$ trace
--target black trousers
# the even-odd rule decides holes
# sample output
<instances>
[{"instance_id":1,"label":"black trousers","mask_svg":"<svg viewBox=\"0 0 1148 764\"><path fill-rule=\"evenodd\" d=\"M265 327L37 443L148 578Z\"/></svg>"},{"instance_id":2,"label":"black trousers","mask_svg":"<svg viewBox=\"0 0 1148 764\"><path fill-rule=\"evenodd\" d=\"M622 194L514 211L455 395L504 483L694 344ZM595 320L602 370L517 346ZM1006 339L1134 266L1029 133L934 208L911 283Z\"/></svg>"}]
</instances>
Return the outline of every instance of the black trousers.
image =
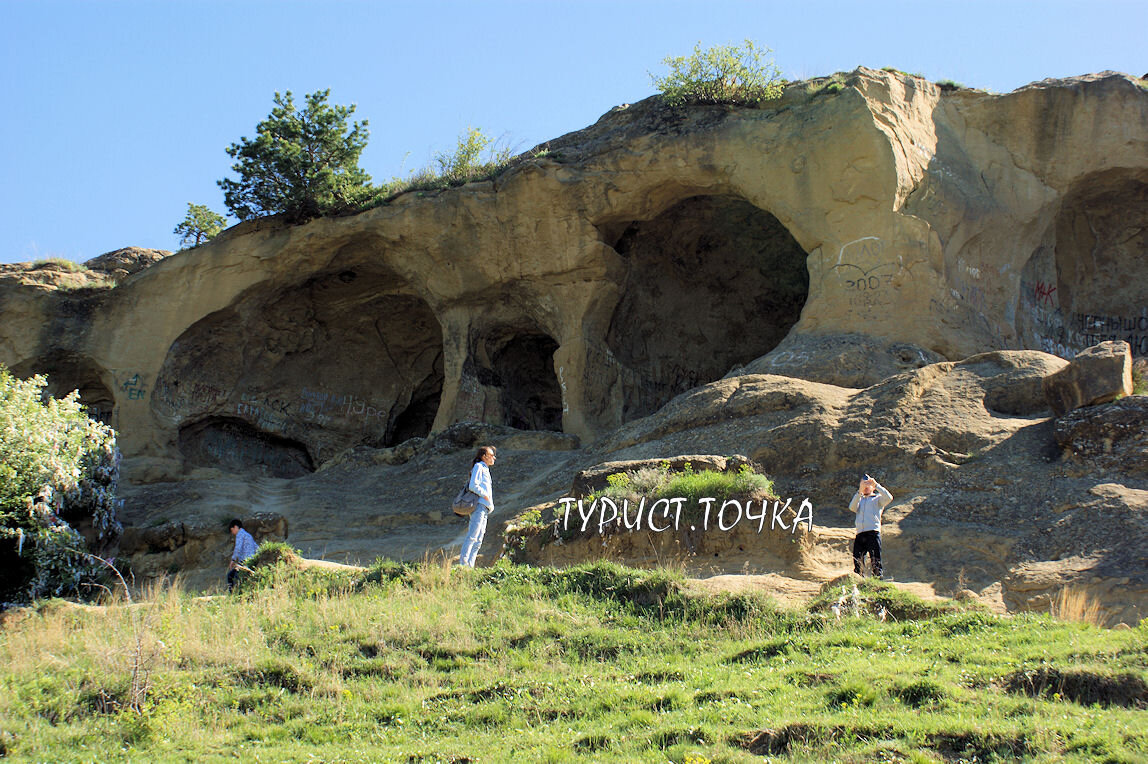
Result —
<instances>
[{"instance_id":1,"label":"black trousers","mask_svg":"<svg viewBox=\"0 0 1148 764\"><path fill-rule=\"evenodd\" d=\"M239 571L236 569L230 569L227 574L227 578L228 592L232 591L237 581Z\"/></svg>"},{"instance_id":2,"label":"black trousers","mask_svg":"<svg viewBox=\"0 0 1148 764\"><path fill-rule=\"evenodd\" d=\"M868 553L871 557L872 575L879 578L882 572L881 551L881 540L879 531L867 531L857 534L853 547L854 572L860 576L862 569L863 558Z\"/></svg>"}]
</instances>

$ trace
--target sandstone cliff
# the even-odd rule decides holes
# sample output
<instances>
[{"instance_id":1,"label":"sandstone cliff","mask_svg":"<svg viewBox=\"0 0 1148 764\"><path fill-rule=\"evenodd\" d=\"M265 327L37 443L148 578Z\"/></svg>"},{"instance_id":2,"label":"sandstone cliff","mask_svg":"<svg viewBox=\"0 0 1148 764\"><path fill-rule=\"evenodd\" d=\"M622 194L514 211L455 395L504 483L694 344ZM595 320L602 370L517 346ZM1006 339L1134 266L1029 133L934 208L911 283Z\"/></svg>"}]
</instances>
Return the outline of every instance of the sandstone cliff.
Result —
<instances>
[{"instance_id":1,"label":"sandstone cliff","mask_svg":"<svg viewBox=\"0 0 1148 764\"><path fill-rule=\"evenodd\" d=\"M1137 79L1114 73L1040 82L1005 95L943 90L919 78L858 68L840 92L814 96L801 84L766 109L711 107L669 112L654 99L615 108L592 126L541 145L496 179L434 194L408 194L368 212L290 227L270 218L235 227L210 244L163 258L134 274L123 268L115 288L67 287L8 268L0 276L0 360L19 374L49 372L55 391L74 389L119 430L127 477L138 483L202 477L173 492L203 493L228 474L246 475L233 504L266 508L311 485L338 497L351 479L370 482L397 466L365 467L332 483L335 458L350 448L387 449L466 420L576 436L588 447L571 453L523 450L537 474L520 476L543 495L558 490L560 472L600 455L660 442L651 426L700 433L722 402L672 425L677 396L712 382L686 399L783 375L819 391L817 408L845 415L887 378L997 350L1038 350L1066 358L1101 339L1128 340L1135 356L1148 355L1148 92ZM849 454L848 467L896 458L906 423L895 416L871 434L842 442L833 427L801 414L803 395L781 395L784 427L802 434L800 449L715 443L714 453L750 452L785 482L809 469L801 453ZM441 540L418 492L447 464L427 455L419 465L422 477L389 495L386 513L429 524L427 538ZM958 420L925 441L943 454L968 452L984 439ZM1047 415L1027 408L994 411L1007 418Z\"/></svg>"}]
</instances>

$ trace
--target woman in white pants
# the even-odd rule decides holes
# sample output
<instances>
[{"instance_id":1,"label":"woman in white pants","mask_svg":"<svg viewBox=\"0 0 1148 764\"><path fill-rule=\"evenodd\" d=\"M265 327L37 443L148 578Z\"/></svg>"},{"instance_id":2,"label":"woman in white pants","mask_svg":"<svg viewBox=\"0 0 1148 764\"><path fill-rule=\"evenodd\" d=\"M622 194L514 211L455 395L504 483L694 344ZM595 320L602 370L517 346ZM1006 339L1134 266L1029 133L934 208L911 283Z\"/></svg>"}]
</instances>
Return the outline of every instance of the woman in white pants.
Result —
<instances>
[{"instance_id":1,"label":"woman in white pants","mask_svg":"<svg viewBox=\"0 0 1148 764\"><path fill-rule=\"evenodd\" d=\"M460 564L464 566L473 567L486 530L488 517L493 510L492 481L489 469L496 461L496 448L492 446L483 446L478 449L473 463L468 488L480 496L478 504L471 515L467 534L461 549Z\"/></svg>"}]
</instances>

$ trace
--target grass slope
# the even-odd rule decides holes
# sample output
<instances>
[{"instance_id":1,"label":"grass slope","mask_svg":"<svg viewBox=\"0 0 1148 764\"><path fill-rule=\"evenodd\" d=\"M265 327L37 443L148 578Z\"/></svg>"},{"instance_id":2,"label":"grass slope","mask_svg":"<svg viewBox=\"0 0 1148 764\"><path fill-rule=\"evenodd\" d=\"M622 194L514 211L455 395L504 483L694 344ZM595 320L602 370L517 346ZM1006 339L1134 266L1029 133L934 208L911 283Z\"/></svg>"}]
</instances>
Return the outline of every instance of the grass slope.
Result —
<instances>
[{"instance_id":1,"label":"grass slope","mask_svg":"<svg viewBox=\"0 0 1148 764\"><path fill-rule=\"evenodd\" d=\"M565 761L750 762L767 755L782 760L898 761L1143 761L1148 755L1147 625L1119 632L1037 616L1003 617L920 601L881 583L844 579L801 612L783 611L761 596L687 596L678 576L600 563L562 571L501 564L483 571L381 562L364 571L301 570L293 556L271 549L239 595L193 599L175 588L154 589L133 605L83 609L54 600L7 622L0 633L0 755L12 760L93 761L335 761L456 762Z\"/></svg>"}]
</instances>

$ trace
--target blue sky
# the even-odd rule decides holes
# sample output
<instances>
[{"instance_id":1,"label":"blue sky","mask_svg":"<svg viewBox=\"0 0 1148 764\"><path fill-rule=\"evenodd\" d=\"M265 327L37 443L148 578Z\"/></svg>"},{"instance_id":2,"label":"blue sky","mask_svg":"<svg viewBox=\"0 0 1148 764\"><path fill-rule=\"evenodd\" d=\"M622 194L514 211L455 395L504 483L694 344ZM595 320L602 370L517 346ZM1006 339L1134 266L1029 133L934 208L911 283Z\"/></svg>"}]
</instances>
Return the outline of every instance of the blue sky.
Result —
<instances>
[{"instance_id":1,"label":"blue sky","mask_svg":"<svg viewBox=\"0 0 1148 764\"><path fill-rule=\"evenodd\" d=\"M436 152L452 151L459 134L472 124L519 151L592 123L616 104L634 102L653 93L649 72L661 73L665 56L688 54L699 40L705 47L751 39L770 48L787 78L800 79L856 68L888 66L1002 93L1036 80L1112 69L1142 76L1148 71L1148 1L857 2L748 2L472 0L458 2L242 0L56 1L0 0L0 80L7 104L0 122L0 263L59 256L80 261L126 245L176 250L175 227L192 201L225 212L217 180L228 175L231 161L224 151L270 112L274 91L293 90L298 103L306 93L330 87L332 102L357 105L356 119L368 119L372 138L360 164L379 182L429 164Z\"/></svg>"}]
</instances>

